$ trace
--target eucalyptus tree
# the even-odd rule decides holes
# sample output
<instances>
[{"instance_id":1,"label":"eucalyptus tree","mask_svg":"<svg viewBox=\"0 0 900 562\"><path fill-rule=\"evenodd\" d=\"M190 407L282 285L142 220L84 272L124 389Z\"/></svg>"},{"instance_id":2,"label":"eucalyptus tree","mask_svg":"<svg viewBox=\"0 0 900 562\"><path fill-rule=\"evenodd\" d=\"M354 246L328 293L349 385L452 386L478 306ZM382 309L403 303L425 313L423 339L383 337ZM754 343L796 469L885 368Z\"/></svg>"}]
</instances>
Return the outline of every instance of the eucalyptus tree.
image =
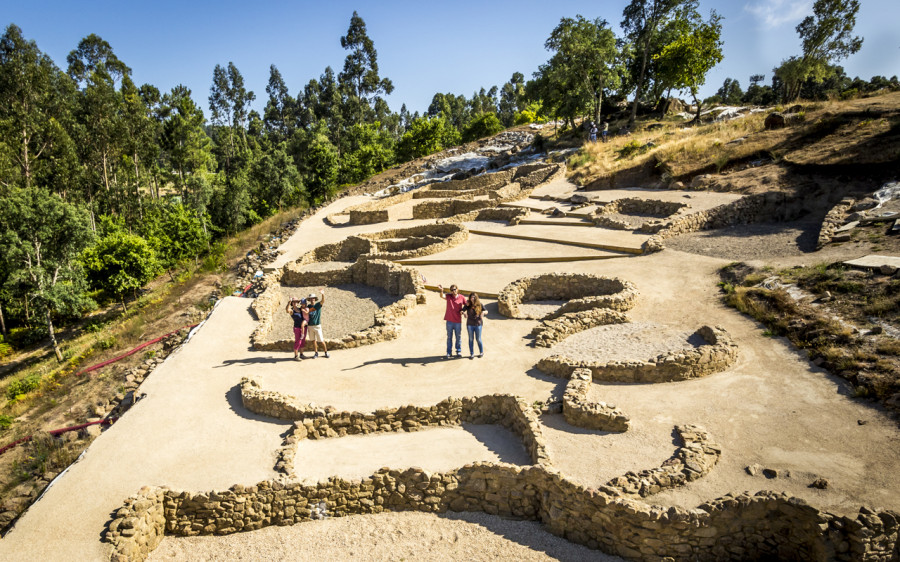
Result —
<instances>
[{"instance_id":1,"label":"eucalyptus tree","mask_svg":"<svg viewBox=\"0 0 900 562\"><path fill-rule=\"evenodd\" d=\"M525 96L524 83L524 75L519 72L515 72L507 83L503 85L500 91L500 96L498 104L498 116L500 120L505 127L509 127L514 124L515 114L524 108L524 100Z\"/></svg>"},{"instance_id":2,"label":"eucalyptus tree","mask_svg":"<svg viewBox=\"0 0 900 562\"><path fill-rule=\"evenodd\" d=\"M76 48L67 55L68 75L82 87L90 79L93 72L99 69L104 69L113 82L131 74L131 69L115 55L110 44L95 34L91 34L81 40Z\"/></svg>"},{"instance_id":3,"label":"eucalyptus tree","mask_svg":"<svg viewBox=\"0 0 900 562\"><path fill-rule=\"evenodd\" d=\"M807 79L819 83L831 75L837 62L859 51L864 38L853 35L859 4L859 0L816 0L812 7L813 13L802 20L796 27L802 43L802 55L791 57L783 61L775 70L775 74L784 84L784 96L786 100L795 100L799 95L801 86Z\"/></svg>"},{"instance_id":4,"label":"eucalyptus tree","mask_svg":"<svg viewBox=\"0 0 900 562\"><path fill-rule=\"evenodd\" d=\"M594 121L599 121L604 90L618 86L618 75L615 70L618 59L618 51L614 34L605 20L598 18L592 21L579 15L574 18L562 18L545 43L545 47L554 53L548 64L555 68L553 76L563 79L572 97L577 99L580 105L591 109Z\"/></svg>"},{"instance_id":5,"label":"eucalyptus tree","mask_svg":"<svg viewBox=\"0 0 900 562\"><path fill-rule=\"evenodd\" d=\"M0 142L0 185L7 188L14 186L29 187L34 184L36 177L53 174L54 162L71 163L73 146L67 130L71 116L70 104L74 90L71 80L54 64L50 57L40 51L34 41L26 40L17 26L10 24L0 39Z\"/></svg>"},{"instance_id":6,"label":"eucalyptus tree","mask_svg":"<svg viewBox=\"0 0 900 562\"><path fill-rule=\"evenodd\" d=\"M377 60L377 52L373 42L367 34L366 25L363 19L354 10L347 33L340 38L341 46L350 52L345 59L343 69L339 76L340 83L348 85L348 104L357 124L363 123L371 110L370 99L377 96L390 94L394 88L390 79L380 77Z\"/></svg>"},{"instance_id":7,"label":"eucalyptus tree","mask_svg":"<svg viewBox=\"0 0 900 562\"><path fill-rule=\"evenodd\" d=\"M652 59L654 41L661 27L674 13L677 7L686 0L632 0L623 10L623 19L620 24L626 35L635 46L635 53L640 63L636 66L633 84L635 89L634 100L629 120L629 125L633 124L636 117L638 104L642 98L646 84L648 64Z\"/></svg>"},{"instance_id":8,"label":"eucalyptus tree","mask_svg":"<svg viewBox=\"0 0 900 562\"><path fill-rule=\"evenodd\" d=\"M222 161L227 182L231 181L237 168L244 164L246 144L246 125L250 109L250 104L255 98L255 94L245 89L243 76L233 62L229 62L227 68L218 65L214 68L212 85L210 89L209 102L211 123L215 126L217 147L223 155Z\"/></svg>"},{"instance_id":9,"label":"eucalyptus tree","mask_svg":"<svg viewBox=\"0 0 900 562\"><path fill-rule=\"evenodd\" d=\"M8 286L15 286L16 296L24 300L28 309L40 317L46 326L55 355L60 362L64 359L56 337L53 320L55 315L77 315L94 304L85 295L86 282L83 271L77 258L91 243L93 236L86 213L75 205L65 202L57 195L42 187L12 188L4 199L4 204L0 206L0 247L4 248L4 262L11 272Z\"/></svg>"},{"instance_id":10,"label":"eucalyptus tree","mask_svg":"<svg viewBox=\"0 0 900 562\"><path fill-rule=\"evenodd\" d=\"M279 142L289 139L296 124L297 101L290 96L288 88L278 68L273 63L270 67L270 75L266 90L269 97L264 112L263 118L266 130L271 135L276 135Z\"/></svg>"},{"instance_id":11,"label":"eucalyptus tree","mask_svg":"<svg viewBox=\"0 0 900 562\"><path fill-rule=\"evenodd\" d=\"M181 192L183 201L203 215L209 200L208 185L205 180L205 176L214 165L211 140L204 129L205 119L201 108L196 105L191 96L191 90L182 85L177 85L163 97L162 124L162 134L160 143L172 174L170 179Z\"/></svg>"},{"instance_id":12,"label":"eucalyptus tree","mask_svg":"<svg viewBox=\"0 0 900 562\"><path fill-rule=\"evenodd\" d=\"M689 91L696 106L695 124L700 122L701 102L698 89L705 83L706 74L723 59L721 33L721 17L713 9L708 20L704 21L698 17L690 22L684 33L677 39L665 47L662 52L654 56L659 60L664 61L662 72L669 76L673 87Z\"/></svg>"}]
</instances>

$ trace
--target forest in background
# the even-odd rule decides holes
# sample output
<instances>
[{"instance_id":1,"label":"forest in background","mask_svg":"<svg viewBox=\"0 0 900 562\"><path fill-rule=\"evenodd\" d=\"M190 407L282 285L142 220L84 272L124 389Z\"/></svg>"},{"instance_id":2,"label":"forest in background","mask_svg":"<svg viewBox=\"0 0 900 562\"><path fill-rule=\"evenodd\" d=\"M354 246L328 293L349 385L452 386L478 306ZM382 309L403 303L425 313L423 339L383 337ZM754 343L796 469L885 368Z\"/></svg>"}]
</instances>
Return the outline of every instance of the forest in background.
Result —
<instances>
[{"instance_id":1,"label":"forest in background","mask_svg":"<svg viewBox=\"0 0 900 562\"><path fill-rule=\"evenodd\" d=\"M849 79L837 62L859 50L863 39L852 34L859 5L857 0L818 0L797 29L804 48L772 70L770 86L762 74L752 75L746 92L730 77L711 99L697 98L708 71L722 60L721 17L713 11L703 19L696 0L632 0L621 16L622 37L604 19L563 18L544 43L551 56L528 81L517 71L506 83L466 95L436 92L425 114L392 111L383 97L394 90L390 79L379 74L376 49L363 20L355 11L341 43L347 54L339 73L328 67L293 96L276 66L271 64L263 114L250 108L257 95L247 88L240 70L231 62L213 68L207 108L198 107L189 89L179 85L164 93L151 84L135 85L130 68L99 35L89 34L68 54L64 71L13 23L0 38L0 331L0 357L48 338L59 360L64 359L53 326L71 322L100 303L119 302L124 307L154 276L187 268L221 268L224 237L266 219L284 208L321 204L346 185L354 185L391 166L496 133L513 125L554 120L573 131L579 118L598 120L617 112L629 125L674 91L691 95L698 120L704 103L772 105L802 98L850 97L874 90L899 87L897 78Z\"/></svg>"}]
</instances>

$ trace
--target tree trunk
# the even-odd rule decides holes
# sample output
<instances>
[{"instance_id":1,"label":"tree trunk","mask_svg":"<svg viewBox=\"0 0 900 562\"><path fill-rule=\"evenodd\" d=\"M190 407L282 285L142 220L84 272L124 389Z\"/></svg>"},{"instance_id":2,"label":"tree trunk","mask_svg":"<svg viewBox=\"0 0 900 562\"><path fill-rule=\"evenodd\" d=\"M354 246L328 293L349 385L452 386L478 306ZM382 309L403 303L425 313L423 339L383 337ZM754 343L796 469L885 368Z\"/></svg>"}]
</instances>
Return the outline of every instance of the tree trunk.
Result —
<instances>
[{"instance_id":1,"label":"tree trunk","mask_svg":"<svg viewBox=\"0 0 900 562\"><path fill-rule=\"evenodd\" d=\"M60 364L63 360L63 356L60 349L56 338L51 316L51 311L50 313L49 307L46 312L46 321L48 329L50 339L57 359Z\"/></svg>"},{"instance_id":2,"label":"tree trunk","mask_svg":"<svg viewBox=\"0 0 900 562\"><path fill-rule=\"evenodd\" d=\"M638 81L636 85L635 99L634 100L630 117L628 123L628 127L632 128L636 118L636 114L639 101L642 92L646 69L650 42L650 37L649 35L643 52L641 68Z\"/></svg>"},{"instance_id":3,"label":"tree trunk","mask_svg":"<svg viewBox=\"0 0 900 562\"><path fill-rule=\"evenodd\" d=\"M4 336L7 334L7 330L5 324L5 319L3 313L2 307L2 303L0 303L0 334L1 332Z\"/></svg>"}]
</instances>

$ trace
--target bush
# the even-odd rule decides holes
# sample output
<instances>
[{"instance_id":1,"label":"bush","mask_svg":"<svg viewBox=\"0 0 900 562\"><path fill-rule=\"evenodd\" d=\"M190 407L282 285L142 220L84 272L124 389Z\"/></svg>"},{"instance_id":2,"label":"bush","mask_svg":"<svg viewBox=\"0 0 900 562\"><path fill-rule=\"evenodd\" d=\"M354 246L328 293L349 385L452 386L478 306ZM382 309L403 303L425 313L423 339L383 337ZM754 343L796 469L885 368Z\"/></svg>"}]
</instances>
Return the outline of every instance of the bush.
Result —
<instances>
[{"instance_id":1,"label":"bush","mask_svg":"<svg viewBox=\"0 0 900 562\"><path fill-rule=\"evenodd\" d=\"M89 280L93 287L102 289L109 295L122 299L127 292L134 293L153 278L160 269L155 252L145 239L136 235L118 232L101 238L95 245L84 252L81 259L87 271Z\"/></svg>"},{"instance_id":2,"label":"bush","mask_svg":"<svg viewBox=\"0 0 900 562\"><path fill-rule=\"evenodd\" d=\"M0 360L4 359L13 353L13 347L9 344L4 342L4 339L2 335L0 335Z\"/></svg>"},{"instance_id":3,"label":"bush","mask_svg":"<svg viewBox=\"0 0 900 562\"><path fill-rule=\"evenodd\" d=\"M40 373L35 373L10 383L6 390L6 395L8 400L12 401L40 387L41 377Z\"/></svg>"},{"instance_id":4,"label":"bush","mask_svg":"<svg viewBox=\"0 0 900 562\"><path fill-rule=\"evenodd\" d=\"M5 430L10 428L13 422L13 418L7 415L0 414L0 430Z\"/></svg>"},{"instance_id":5,"label":"bush","mask_svg":"<svg viewBox=\"0 0 900 562\"><path fill-rule=\"evenodd\" d=\"M648 150L648 146L643 144L637 140L633 139L624 145L618 152L620 158L628 158L644 152Z\"/></svg>"},{"instance_id":6,"label":"bush","mask_svg":"<svg viewBox=\"0 0 900 562\"><path fill-rule=\"evenodd\" d=\"M470 142L482 138L492 136L504 130L504 128L497 117L495 113L486 113L469 122L465 127L462 133L462 138L463 142Z\"/></svg>"}]
</instances>

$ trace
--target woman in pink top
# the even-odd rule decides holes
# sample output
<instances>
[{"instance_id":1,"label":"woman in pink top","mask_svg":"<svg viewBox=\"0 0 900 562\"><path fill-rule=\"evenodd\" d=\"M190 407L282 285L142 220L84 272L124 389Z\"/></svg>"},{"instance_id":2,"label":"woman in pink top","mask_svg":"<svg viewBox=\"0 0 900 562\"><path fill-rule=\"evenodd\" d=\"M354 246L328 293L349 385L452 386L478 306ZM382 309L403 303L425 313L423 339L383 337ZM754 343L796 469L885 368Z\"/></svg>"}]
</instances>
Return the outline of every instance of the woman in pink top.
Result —
<instances>
[{"instance_id":1,"label":"woman in pink top","mask_svg":"<svg viewBox=\"0 0 900 562\"><path fill-rule=\"evenodd\" d=\"M446 308L444 319L446 321L447 339L447 353L446 358L452 358L453 342L454 333L456 338L455 348L457 357L461 357L461 321L461 312L463 307L466 303L466 298L459 294L457 286L454 283L450 288L450 292L445 295L442 285L438 285L440 296L446 300Z\"/></svg>"}]
</instances>

